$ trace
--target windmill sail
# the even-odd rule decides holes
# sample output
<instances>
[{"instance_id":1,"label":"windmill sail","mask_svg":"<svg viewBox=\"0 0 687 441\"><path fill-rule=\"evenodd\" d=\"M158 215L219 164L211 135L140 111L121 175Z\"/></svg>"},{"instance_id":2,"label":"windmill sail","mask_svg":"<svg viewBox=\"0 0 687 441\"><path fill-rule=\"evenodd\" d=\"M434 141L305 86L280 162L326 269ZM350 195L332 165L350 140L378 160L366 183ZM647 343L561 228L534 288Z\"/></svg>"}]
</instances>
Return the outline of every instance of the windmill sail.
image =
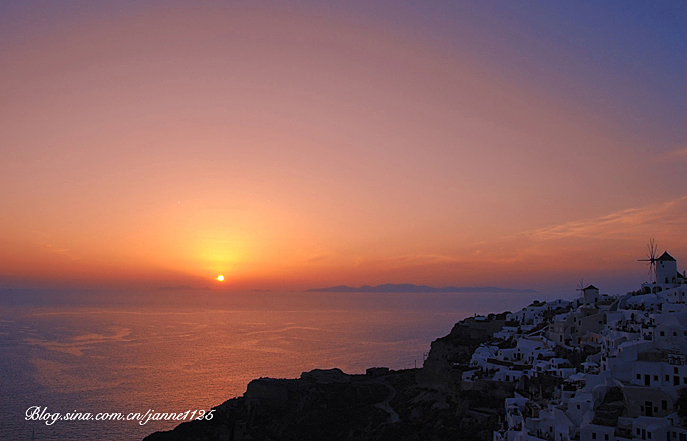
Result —
<instances>
[{"instance_id":1,"label":"windmill sail","mask_svg":"<svg viewBox=\"0 0 687 441\"><path fill-rule=\"evenodd\" d=\"M649 262L649 267L648 274L651 278L650 281L656 283L656 263L658 259L657 256L657 245L652 237L647 245L648 251L646 255L647 259L637 259L640 261Z\"/></svg>"}]
</instances>

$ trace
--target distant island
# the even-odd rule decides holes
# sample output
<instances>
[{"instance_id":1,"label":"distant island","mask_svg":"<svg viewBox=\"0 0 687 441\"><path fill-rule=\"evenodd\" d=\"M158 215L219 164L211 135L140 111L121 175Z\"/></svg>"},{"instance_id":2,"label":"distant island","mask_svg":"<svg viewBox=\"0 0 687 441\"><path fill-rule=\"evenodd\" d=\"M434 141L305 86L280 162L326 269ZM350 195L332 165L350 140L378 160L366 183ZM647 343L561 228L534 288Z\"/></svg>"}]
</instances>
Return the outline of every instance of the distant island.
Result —
<instances>
[{"instance_id":1,"label":"distant island","mask_svg":"<svg viewBox=\"0 0 687 441\"><path fill-rule=\"evenodd\" d=\"M476 287L457 287L451 286L438 288L425 285L405 284L380 284L382 285L372 286L364 285L360 287L351 287L343 285L339 286L310 289L305 292L339 292L362 293L487 293L535 293L538 291L531 289L526 289L506 288L486 286Z\"/></svg>"},{"instance_id":2,"label":"distant island","mask_svg":"<svg viewBox=\"0 0 687 441\"><path fill-rule=\"evenodd\" d=\"M178 291L199 290L206 290L210 288L206 286L201 287L197 287L186 285L178 285L176 286L162 286L157 288L158 291Z\"/></svg>"}]
</instances>

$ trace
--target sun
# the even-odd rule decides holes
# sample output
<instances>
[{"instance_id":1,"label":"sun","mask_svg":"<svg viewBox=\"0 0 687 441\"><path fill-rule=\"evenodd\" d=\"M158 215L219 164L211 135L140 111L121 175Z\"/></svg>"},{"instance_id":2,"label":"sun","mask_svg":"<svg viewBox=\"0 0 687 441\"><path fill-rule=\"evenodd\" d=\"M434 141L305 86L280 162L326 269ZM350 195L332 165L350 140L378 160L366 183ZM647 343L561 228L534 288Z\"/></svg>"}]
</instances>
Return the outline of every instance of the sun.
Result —
<instances>
[{"instance_id":1,"label":"sun","mask_svg":"<svg viewBox=\"0 0 687 441\"><path fill-rule=\"evenodd\" d=\"M217 278L217 280L221 282L224 281L224 276L222 275L218 275Z\"/></svg>"}]
</instances>

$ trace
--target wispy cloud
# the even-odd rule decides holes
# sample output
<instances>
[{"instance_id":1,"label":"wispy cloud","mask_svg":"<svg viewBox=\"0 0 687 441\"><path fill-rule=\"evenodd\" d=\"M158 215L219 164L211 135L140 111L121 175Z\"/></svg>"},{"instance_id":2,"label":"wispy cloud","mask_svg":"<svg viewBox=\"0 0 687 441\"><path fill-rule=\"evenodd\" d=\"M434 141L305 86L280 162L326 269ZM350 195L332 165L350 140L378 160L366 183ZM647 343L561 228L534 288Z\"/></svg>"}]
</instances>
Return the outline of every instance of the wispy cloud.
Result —
<instances>
[{"instance_id":1,"label":"wispy cloud","mask_svg":"<svg viewBox=\"0 0 687 441\"><path fill-rule=\"evenodd\" d=\"M660 155L656 159L656 161L683 160L687 160L687 147L684 148L673 150Z\"/></svg>"},{"instance_id":2,"label":"wispy cloud","mask_svg":"<svg viewBox=\"0 0 687 441\"><path fill-rule=\"evenodd\" d=\"M307 262L311 264L314 263L320 263L325 262L331 258L332 257L331 253L318 253L320 254L315 254L307 258L306 261Z\"/></svg>"},{"instance_id":3,"label":"wispy cloud","mask_svg":"<svg viewBox=\"0 0 687 441\"><path fill-rule=\"evenodd\" d=\"M52 238L50 234L40 231L34 231L33 233L37 244L42 247L50 253L62 256L74 261L80 260L80 257L76 255L72 249L56 243L56 241Z\"/></svg>"},{"instance_id":4,"label":"wispy cloud","mask_svg":"<svg viewBox=\"0 0 687 441\"><path fill-rule=\"evenodd\" d=\"M44 243L43 247L53 254L57 254L68 258L75 261L80 259L78 256L74 255L72 251L68 248L55 246L56 245Z\"/></svg>"},{"instance_id":5,"label":"wispy cloud","mask_svg":"<svg viewBox=\"0 0 687 441\"><path fill-rule=\"evenodd\" d=\"M686 245L680 233L687 229L687 195L664 202L624 209L593 218L562 223L476 243L469 247L456 249L454 253L419 253L361 259L356 264L372 271L384 269L406 270L434 268L438 270L467 274L471 271L478 275L484 273L496 265L507 273L516 269L524 271L537 271L547 266L573 265L578 266L589 265L589 259L610 259L611 254L617 259L619 254L625 255L635 248L641 253L646 240L652 237L675 250L681 249Z\"/></svg>"},{"instance_id":6,"label":"wispy cloud","mask_svg":"<svg viewBox=\"0 0 687 441\"><path fill-rule=\"evenodd\" d=\"M579 221L575 221L528 231L521 233L522 236L529 237L538 242L572 237L587 238L603 238L623 236L635 236L643 230L637 227L644 226L661 230L667 225L683 224L687 223L687 195L666 202L622 210L602 216L597 218Z\"/></svg>"},{"instance_id":7,"label":"wispy cloud","mask_svg":"<svg viewBox=\"0 0 687 441\"><path fill-rule=\"evenodd\" d=\"M407 254L409 255L394 256L390 256L376 260L378 263L386 265L405 266L405 265L412 266L434 265L441 264L457 263L466 260L463 258L451 255L433 254Z\"/></svg>"},{"instance_id":8,"label":"wispy cloud","mask_svg":"<svg viewBox=\"0 0 687 441\"><path fill-rule=\"evenodd\" d=\"M667 201L619 210L594 218L572 221L521 232L516 234L495 239L488 243L481 242L473 244L471 259L476 263L500 265L506 272L510 268L527 268L534 270L546 267L580 267L589 266L592 261L596 264L603 260L617 265L627 254L635 250L639 253L643 252L643 247L648 238L655 238L661 247L668 247L679 254L687 251L687 242L684 238L684 232L687 228L687 195Z\"/></svg>"}]
</instances>

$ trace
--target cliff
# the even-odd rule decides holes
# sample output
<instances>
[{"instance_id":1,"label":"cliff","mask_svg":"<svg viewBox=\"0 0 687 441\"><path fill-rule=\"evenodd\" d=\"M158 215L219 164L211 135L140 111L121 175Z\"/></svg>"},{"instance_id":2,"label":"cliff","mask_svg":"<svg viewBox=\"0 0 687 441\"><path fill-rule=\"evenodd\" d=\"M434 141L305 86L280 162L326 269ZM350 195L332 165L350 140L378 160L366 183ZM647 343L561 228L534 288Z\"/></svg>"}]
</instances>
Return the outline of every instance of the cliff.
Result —
<instances>
[{"instance_id":1,"label":"cliff","mask_svg":"<svg viewBox=\"0 0 687 441\"><path fill-rule=\"evenodd\" d=\"M280 380L265 378L251 381L244 395L227 401L216 408L213 420L186 422L167 432L158 432L146 437L144 441L210 441L365 440L375 441L396 440L491 440L503 408L503 399L513 393L513 384L484 380L471 383L469 390L464 390L461 380L462 370L460 366L468 361L473 351L502 328L505 321L498 315L489 320L478 322L471 318L456 324L450 334L432 342L429 355L422 368L394 371L383 368L370 368L365 375L348 375L337 369L306 372L298 379Z\"/></svg>"}]
</instances>

